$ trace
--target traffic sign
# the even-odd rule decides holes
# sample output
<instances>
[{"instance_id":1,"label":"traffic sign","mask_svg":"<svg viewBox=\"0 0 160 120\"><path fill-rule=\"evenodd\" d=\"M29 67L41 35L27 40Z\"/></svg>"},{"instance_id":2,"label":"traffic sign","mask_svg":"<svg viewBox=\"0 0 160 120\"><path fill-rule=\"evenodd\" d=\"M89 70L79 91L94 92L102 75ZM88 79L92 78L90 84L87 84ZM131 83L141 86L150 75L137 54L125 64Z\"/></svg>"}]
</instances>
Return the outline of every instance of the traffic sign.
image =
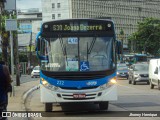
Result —
<instances>
[{"instance_id":1,"label":"traffic sign","mask_svg":"<svg viewBox=\"0 0 160 120\"><path fill-rule=\"evenodd\" d=\"M17 20L15 19L6 19L6 22L5 27L6 31L13 31L17 30Z\"/></svg>"}]
</instances>

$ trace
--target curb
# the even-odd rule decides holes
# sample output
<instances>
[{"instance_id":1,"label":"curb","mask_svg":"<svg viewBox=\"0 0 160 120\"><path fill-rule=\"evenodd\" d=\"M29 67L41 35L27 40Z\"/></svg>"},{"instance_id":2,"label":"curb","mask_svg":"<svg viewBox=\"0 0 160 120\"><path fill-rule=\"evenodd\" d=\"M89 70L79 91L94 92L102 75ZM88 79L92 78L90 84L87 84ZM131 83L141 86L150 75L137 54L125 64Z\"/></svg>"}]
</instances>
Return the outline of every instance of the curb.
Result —
<instances>
[{"instance_id":1,"label":"curb","mask_svg":"<svg viewBox=\"0 0 160 120\"><path fill-rule=\"evenodd\" d=\"M24 92L21 99L22 106L21 106L24 111L27 112L27 109L25 105L27 97L34 91L40 88L40 86L38 85L36 86L35 86ZM28 118L21 119L24 120L30 120L30 118L26 117Z\"/></svg>"},{"instance_id":2,"label":"curb","mask_svg":"<svg viewBox=\"0 0 160 120\"><path fill-rule=\"evenodd\" d=\"M24 106L25 111L26 110L25 105L26 100L29 95L34 91L38 89L39 89L40 86L38 85L39 86L35 86L31 88L25 92L24 93L22 97L22 103Z\"/></svg>"}]
</instances>

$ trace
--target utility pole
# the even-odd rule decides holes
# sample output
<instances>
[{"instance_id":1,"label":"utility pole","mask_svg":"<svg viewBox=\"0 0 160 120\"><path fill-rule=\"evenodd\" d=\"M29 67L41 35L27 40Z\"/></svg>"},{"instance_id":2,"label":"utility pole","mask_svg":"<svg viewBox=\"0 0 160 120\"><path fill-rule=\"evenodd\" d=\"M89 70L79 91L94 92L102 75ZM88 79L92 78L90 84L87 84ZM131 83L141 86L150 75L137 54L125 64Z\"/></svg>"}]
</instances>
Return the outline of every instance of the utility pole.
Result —
<instances>
[{"instance_id":1,"label":"utility pole","mask_svg":"<svg viewBox=\"0 0 160 120\"><path fill-rule=\"evenodd\" d=\"M13 31L16 31L17 29L17 21L14 19L12 19L12 11L10 14L10 19L6 19L6 23L5 30L10 32L10 41L11 55L11 74L13 78L14 74L14 62L13 47L13 33L12 35ZM13 85L13 96L15 96L14 86L14 82L12 83Z\"/></svg>"},{"instance_id":2,"label":"utility pole","mask_svg":"<svg viewBox=\"0 0 160 120\"><path fill-rule=\"evenodd\" d=\"M19 62L19 58L18 45L18 41L17 32L14 32L14 53L15 57L14 61L15 59L16 71L16 86L20 86L20 67L19 64L20 66Z\"/></svg>"},{"instance_id":3,"label":"utility pole","mask_svg":"<svg viewBox=\"0 0 160 120\"><path fill-rule=\"evenodd\" d=\"M19 58L18 45L18 37L17 32L13 32L15 33L14 36L15 34L14 39L15 53L15 57L16 63L15 61L16 67L16 86L20 86L20 68L19 64L20 66L19 62ZM15 9L15 14L16 18L14 19L17 19L17 10ZM15 2L15 7L16 9L16 0Z\"/></svg>"},{"instance_id":4,"label":"utility pole","mask_svg":"<svg viewBox=\"0 0 160 120\"><path fill-rule=\"evenodd\" d=\"M14 75L14 61L13 48L13 37L12 30L8 30L10 31L10 41L11 55L11 74L13 78ZM12 14L10 14L10 20L12 20Z\"/></svg>"},{"instance_id":5,"label":"utility pole","mask_svg":"<svg viewBox=\"0 0 160 120\"><path fill-rule=\"evenodd\" d=\"M30 37L29 50L29 62L28 62L29 64L28 68L29 66L29 75L31 72L31 62L32 52L31 47L32 49L32 33L31 31Z\"/></svg>"}]
</instances>

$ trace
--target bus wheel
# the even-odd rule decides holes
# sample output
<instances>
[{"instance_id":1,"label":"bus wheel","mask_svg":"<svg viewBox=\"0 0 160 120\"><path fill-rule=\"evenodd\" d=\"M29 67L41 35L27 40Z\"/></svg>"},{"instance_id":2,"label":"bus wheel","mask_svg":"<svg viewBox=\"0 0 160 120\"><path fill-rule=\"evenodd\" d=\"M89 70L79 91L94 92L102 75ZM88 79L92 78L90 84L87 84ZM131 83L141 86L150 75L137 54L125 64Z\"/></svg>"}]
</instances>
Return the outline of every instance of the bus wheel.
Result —
<instances>
[{"instance_id":1,"label":"bus wheel","mask_svg":"<svg viewBox=\"0 0 160 120\"><path fill-rule=\"evenodd\" d=\"M52 103L45 103L45 112L51 112L52 110Z\"/></svg>"},{"instance_id":2,"label":"bus wheel","mask_svg":"<svg viewBox=\"0 0 160 120\"><path fill-rule=\"evenodd\" d=\"M106 102L100 102L99 105L100 110L108 110L109 102L108 101Z\"/></svg>"}]
</instances>

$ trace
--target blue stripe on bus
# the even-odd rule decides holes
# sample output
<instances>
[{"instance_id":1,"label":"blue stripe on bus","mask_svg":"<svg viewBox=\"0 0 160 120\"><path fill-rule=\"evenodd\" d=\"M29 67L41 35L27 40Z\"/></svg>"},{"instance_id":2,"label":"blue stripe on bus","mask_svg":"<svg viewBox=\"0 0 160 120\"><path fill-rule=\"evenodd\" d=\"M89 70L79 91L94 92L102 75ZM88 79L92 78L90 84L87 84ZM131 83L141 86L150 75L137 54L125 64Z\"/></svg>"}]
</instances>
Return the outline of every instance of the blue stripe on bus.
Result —
<instances>
[{"instance_id":1,"label":"blue stripe on bus","mask_svg":"<svg viewBox=\"0 0 160 120\"><path fill-rule=\"evenodd\" d=\"M71 80L60 80L52 78L45 76L41 71L40 73L40 77L45 79L46 81L52 85L59 87L75 87L79 88L88 87L98 86L108 83L110 79L116 76L116 72L110 75L100 79L86 80L78 80L80 81L76 80L77 81ZM42 85L41 81L40 82Z\"/></svg>"}]
</instances>

